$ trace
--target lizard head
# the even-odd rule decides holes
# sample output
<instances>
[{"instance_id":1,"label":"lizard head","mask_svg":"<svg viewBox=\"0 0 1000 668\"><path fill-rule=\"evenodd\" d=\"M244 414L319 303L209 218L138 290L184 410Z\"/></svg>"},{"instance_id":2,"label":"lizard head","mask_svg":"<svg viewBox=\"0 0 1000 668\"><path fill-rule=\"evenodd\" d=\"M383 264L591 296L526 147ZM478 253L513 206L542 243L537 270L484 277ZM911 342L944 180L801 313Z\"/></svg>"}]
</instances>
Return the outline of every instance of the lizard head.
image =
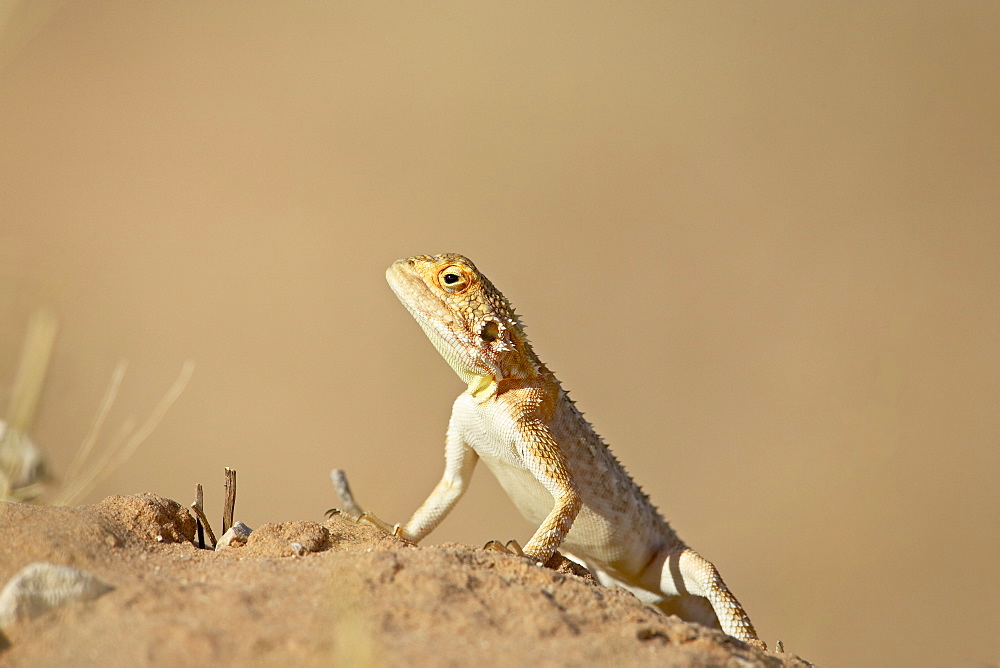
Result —
<instances>
[{"instance_id":1,"label":"lizard head","mask_svg":"<svg viewBox=\"0 0 1000 668\"><path fill-rule=\"evenodd\" d=\"M531 350L518 318L509 302L475 266L469 259L456 253L431 256L422 255L396 261L386 272L387 281L396 295L418 323L443 357L469 387L474 397L484 398L493 394L499 381L506 378L527 378L538 374L542 367Z\"/></svg>"}]
</instances>

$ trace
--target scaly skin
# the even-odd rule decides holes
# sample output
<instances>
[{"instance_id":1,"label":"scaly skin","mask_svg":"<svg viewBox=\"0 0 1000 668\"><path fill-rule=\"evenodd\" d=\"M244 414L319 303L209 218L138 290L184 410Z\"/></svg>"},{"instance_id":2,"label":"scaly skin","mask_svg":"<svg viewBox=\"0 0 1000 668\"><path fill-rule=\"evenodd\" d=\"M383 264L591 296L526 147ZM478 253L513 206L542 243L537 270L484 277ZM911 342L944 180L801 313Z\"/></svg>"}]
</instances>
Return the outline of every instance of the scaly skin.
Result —
<instances>
[{"instance_id":1,"label":"scaly skin","mask_svg":"<svg viewBox=\"0 0 1000 668\"><path fill-rule=\"evenodd\" d=\"M469 387L455 401L446 439L446 467L439 484L401 530L402 536L415 543L432 531L450 511L466 489L475 465L480 459L488 466L524 517L539 527L523 549L526 556L544 564L559 547L581 561L605 584L617 584L635 593L639 598L685 618L720 627L731 636L765 649L743 608L727 588L714 565L684 545L568 397L558 381L535 354L510 303L468 259L455 253L398 260L387 271L387 282L447 362Z\"/></svg>"}]
</instances>

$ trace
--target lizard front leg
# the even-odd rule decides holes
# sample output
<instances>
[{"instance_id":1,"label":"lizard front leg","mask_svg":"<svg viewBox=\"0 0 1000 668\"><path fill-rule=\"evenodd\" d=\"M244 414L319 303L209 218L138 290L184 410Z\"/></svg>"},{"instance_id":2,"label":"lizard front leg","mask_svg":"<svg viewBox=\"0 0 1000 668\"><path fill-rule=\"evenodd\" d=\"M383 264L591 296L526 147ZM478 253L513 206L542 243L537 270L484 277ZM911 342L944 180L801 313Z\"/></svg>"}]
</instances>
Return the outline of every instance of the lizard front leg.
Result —
<instances>
[{"instance_id":1,"label":"lizard front leg","mask_svg":"<svg viewBox=\"0 0 1000 668\"><path fill-rule=\"evenodd\" d=\"M563 453L548 427L540 418L521 420L518 425L519 442L518 451L526 468L552 496L554 504L551 510L523 549L524 554L538 563L546 563L564 540L582 506L582 500L568 467Z\"/></svg>"},{"instance_id":2,"label":"lizard front leg","mask_svg":"<svg viewBox=\"0 0 1000 668\"><path fill-rule=\"evenodd\" d=\"M446 440L445 453L445 469L441 479L427 498L401 530L402 537L416 543L432 531L451 510L466 490L475 466L479 458L476 452L466 444L453 416L449 424Z\"/></svg>"}]
</instances>

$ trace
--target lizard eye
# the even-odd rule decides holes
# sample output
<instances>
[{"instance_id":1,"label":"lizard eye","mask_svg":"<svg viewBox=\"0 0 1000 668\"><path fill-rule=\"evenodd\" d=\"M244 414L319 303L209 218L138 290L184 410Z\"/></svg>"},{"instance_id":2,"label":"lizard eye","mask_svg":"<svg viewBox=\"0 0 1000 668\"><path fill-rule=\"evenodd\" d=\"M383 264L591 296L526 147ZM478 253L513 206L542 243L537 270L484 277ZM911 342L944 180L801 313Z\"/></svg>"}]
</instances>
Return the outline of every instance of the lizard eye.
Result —
<instances>
[{"instance_id":1,"label":"lizard eye","mask_svg":"<svg viewBox=\"0 0 1000 668\"><path fill-rule=\"evenodd\" d=\"M455 266L447 266L438 273L438 278L442 288L447 292L452 293L458 293L462 292L468 288L470 283L467 273L459 267Z\"/></svg>"}]
</instances>

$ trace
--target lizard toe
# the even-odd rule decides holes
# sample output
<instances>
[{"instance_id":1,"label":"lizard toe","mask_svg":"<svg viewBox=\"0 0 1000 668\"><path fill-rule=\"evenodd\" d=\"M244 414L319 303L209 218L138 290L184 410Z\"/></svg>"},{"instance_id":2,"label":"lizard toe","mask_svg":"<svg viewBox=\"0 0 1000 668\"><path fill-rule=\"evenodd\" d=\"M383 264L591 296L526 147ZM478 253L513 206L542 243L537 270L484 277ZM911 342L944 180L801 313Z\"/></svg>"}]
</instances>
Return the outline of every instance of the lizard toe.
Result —
<instances>
[{"instance_id":1,"label":"lizard toe","mask_svg":"<svg viewBox=\"0 0 1000 668\"><path fill-rule=\"evenodd\" d=\"M484 549L488 550L501 552L506 554L510 554L516 556L525 556L525 555L519 543L515 540L510 540L505 544L496 540L492 540L484 545Z\"/></svg>"}]
</instances>

